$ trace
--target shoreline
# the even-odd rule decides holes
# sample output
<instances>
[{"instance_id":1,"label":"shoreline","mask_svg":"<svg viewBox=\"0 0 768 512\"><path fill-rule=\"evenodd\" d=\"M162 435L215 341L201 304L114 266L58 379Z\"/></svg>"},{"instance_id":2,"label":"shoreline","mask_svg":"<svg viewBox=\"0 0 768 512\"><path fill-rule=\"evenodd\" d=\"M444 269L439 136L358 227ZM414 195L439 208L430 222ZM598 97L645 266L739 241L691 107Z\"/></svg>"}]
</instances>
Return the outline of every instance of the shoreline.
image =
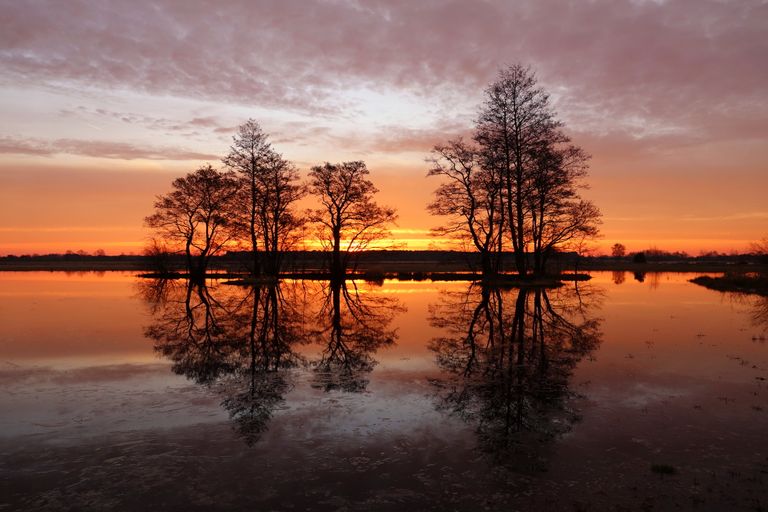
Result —
<instances>
[{"instance_id":1,"label":"shoreline","mask_svg":"<svg viewBox=\"0 0 768 512\"><path fill-rule=\"evenodd\" d=\"M738 270L751 272L768 269L765 265L739 265L727 263L665 262L634 263L628 262L590 262L581 262L578 266L563 266L554 273L579 273L592 271L661 272L722 273ZM117 261L0 261L0 272L58 271L71 272L132 271L148 273L152 271L151 266L142 261L135 260ZM430 261L374 261L360 266L358 274L465 274L478 275L471 267L459 262L452 264ZM246 273L229 265L212 264L211 272L224 272L242 276ZM310 276L326 273L307 270L305 271L288 271L283 275Z\"/></svg>"}]
</instances>

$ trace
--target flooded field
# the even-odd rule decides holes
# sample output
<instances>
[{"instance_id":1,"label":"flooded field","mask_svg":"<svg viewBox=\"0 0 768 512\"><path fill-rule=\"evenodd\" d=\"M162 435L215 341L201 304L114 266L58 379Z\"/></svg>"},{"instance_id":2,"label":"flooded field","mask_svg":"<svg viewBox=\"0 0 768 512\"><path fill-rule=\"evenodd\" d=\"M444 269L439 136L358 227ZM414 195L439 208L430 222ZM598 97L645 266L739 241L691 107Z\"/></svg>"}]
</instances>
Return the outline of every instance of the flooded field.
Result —
<instances>
[{"instance_id":1,"label":"flooded field","mask_svg":"<svg viewBox=\"0 0 768 512\"><path fill-rule=\"evenodd\" d=\"M491 289L464 282L283 282L280 286L240 287L211 281L204 286L139 279L128 273L0 273L0 510L639 510L768 510L768 298L720 294L687 282L696 274L597 272L590 281L547 290Z\"/></svg>"}]
</instances>

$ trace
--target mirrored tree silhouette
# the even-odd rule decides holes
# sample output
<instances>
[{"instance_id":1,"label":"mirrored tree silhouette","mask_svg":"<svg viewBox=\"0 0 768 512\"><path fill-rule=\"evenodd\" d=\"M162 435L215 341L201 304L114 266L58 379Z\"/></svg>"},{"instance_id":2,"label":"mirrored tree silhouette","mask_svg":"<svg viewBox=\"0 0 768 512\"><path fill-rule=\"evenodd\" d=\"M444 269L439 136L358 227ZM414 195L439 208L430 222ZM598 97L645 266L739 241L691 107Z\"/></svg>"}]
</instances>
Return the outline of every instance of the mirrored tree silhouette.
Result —
<instances>
[{"instance_id":1,"label":"mirrored tree silhouette","mask_svg":"<svg viewBox=\"0 0 768 512\"><path fill-rule=\"evenodd\" d=\"M276 284L251 287L208 286L204 283L152 281L141 284L141 293L150 306L153 316L153 323L145 329L146 336L154 341L155 350L173 362L173 371L209 388L222 397L222 405L228 412L235 428L248 444L256 442L265 430L273 413L280 405L286 392L291 388L290 370L302 361L293 348L300 340L300 324L290 302L285 300L280 286Z\"/></svg>"},{"instance_id":2,"label":"mirrored tree silhouette","mask_svg":"<svg viewBox=\"0 0 768 512\"><path fill-rule=\"evenodd\" d=\"M323 348L318 358L310 362L314 375L312 386L326 391L339 390L350 392L360 392L365 390L369 381L368 376L377 363L373 356L380 349L394 344L398 333L390 325L396 314L405 310L397 299L373 293L364 293L354 281L332 280L323 286L318 301L319 307L315 315L314 326L308 333L314 342Z\"/></svg>"},{"instance_id":3,"label":"mirrored tree silhouette","mask_svg":"<svg viewBox=\"0 0 768 512\"><path fill-rule=\"evenodd\" d=\"M445 334L432 340L430 346L442 375L431 380L435 390L438 409L457 415L475 427L480 448L499 462L523 470L535 468L543 443L569 431L580 416L568 403L575 394L569 387L569 380L578 362L595 350L601 341L600 321L591 315L592 306L599 301L599 294L590 287L582 285L549 290L541 288L503 289L473 284L465 291L446 293L430 309L430 324L443 330Z\"/></svg>"}]
</instances>

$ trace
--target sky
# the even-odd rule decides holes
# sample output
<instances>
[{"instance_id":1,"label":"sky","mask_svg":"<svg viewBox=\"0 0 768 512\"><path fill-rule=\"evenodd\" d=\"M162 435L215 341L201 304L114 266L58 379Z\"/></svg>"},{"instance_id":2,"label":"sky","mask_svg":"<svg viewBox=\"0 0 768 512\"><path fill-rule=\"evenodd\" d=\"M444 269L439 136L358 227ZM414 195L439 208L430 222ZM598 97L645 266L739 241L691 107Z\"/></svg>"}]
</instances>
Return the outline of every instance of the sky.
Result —
<instances>
[{"instance_id":1,"label":"sky","mask_svg":"<svg viewBox=\"0 0 768 512\"><path fill-rule=\"evenodd\" d=\"M426 176L430 148L453 137L470 134L485 88L504 66L519 63L533 68L572 140L593 156L585 197L594 201L603 213L602 237L594 244L599 252L620 241L632 252L650 247L690 252L747 250L750 243L768 234L768 2L761 0L608 0L358 1L346 0L140 1L0 1L0 255L104 249L109 254L140 252L150 233L142 226L156 195L168 191L171 180L209 162L219 166L238 124L254 117L270 135L274 147L303 171L326 161L365 160L379 191L378 202L396 207L400 217L392 235L400 246L417 250L440 244L428 231L441 223L425 211L437 182Z\"/></svg>"}]
</instances>

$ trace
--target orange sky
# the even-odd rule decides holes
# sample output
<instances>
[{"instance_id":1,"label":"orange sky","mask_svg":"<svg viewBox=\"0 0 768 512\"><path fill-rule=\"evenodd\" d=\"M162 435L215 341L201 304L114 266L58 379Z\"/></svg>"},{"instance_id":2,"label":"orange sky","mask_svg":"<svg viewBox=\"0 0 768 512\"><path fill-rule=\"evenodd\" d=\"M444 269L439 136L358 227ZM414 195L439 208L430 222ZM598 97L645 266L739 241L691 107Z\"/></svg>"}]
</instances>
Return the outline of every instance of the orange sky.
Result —
<instances>
[{"instance_id":1,"label":"orange sky","mask_svg":"<svg viewBox=\"0 0 768 512\"><path fill-rule=\"evenodd\" d=\"M365 160L380 191L380 201L398 208L399 221L393 235L400 246L418 250L439 242L429 237L429 228L440 223L424 211L437 182L425 177L430 147L453 136L469 132L484 89L502 65L518 61L532 65L575 142L593 156L588 190L583 193L604 212L603 237L595 243L601 251L618 241L633 249L744 251L750 242L768 234L768 122L768 72L764 63L768 42L764 35L768 6L757 2L604 0L577 5L555 1L461 3L396 1L361 5L351 1L290 3L271 0L217 3L215 17L208 3L170 1L154 7L142 2L110 6L91 0L78 0L67 5L18 2L0 7L4 20L0 44L0 255L104 249L108 253L139 252L147 236L141 221L151 211L154 195L166 191L172 179L206 162L217 164L238 124L253 116L272 137L275 148L305 171L322 161Z\"/></svg>"}]
</instances>

